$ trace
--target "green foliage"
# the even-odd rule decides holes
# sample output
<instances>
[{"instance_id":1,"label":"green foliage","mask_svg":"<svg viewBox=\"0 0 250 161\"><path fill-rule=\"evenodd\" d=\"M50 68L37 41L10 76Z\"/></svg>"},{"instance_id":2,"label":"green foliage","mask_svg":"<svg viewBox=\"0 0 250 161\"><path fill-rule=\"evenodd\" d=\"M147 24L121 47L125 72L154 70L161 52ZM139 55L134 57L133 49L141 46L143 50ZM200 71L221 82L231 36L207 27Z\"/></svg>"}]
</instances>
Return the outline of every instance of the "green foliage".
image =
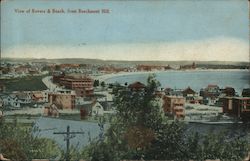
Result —
<instances>
[{"instance_id":1,"label":"green foliage","mask_svg":"<svg viewBox=\"0 0 250 161\"><path fill-rule=\"evenodd\" d=\"M113 158L113 153L114 153L111 149L109 145L103 142L96 142L98 143L94 144L93 149L90 150L89 153L91 157L91 160L94 161L111 161L115 158Z\"/></svg>"},{"instance_id":2,"label":"green foliage","mask_svg":"<svg viewBox=\"0 0 250 161\"><path fill-rule=\"evenodd\" d=\"M85 158L93 161L99 161L103 160L116 161L126 159L165 160L201 160L210 159L233 160L240 160L246 156L249 144L243 139L235 138L228 139L226 133L215 134L211 133L202 135L197 133L193 134L187 134L186 126L183 122L175 121L168 121L162 111L159 103L160 99L155 94L155 92L160 85L154 75L150 75L147 81L146 89L134 91L127 88L116 85L114 86L115 102L117 112L115 117L112 120L109 128L106 133L104 141L95 141L83 151Z\"/></svg>"},{"instance_id":3,"label":"green foliage","mask_svg":"<svg viewBox=\"0 0 250 161\"><path fill-rule=\"evenodd\" d=\"M73 146L72 146L68 149L70 149L69 152L69 159L73 161L82 159L82 155L77 147ZM61 150L62 158L61 156L60 161L66 161L66 154L64 150Z\"/></svg>"},{"instance_id":4,"label":"green foliage","mask_svg":"<svg viewBox=\"0 0 250 161\"><path fill-rule=\"evenodd\" d=\"M217 159L217 158L229 160L242 160L243 157L247 155L248 147L247 143L245 139L237 138L232 139L228 139L225 137L226 135L225 133L213 134L215 133L210 133L207 135L203 136L202 140L202 144L200 145L201 153L198 154L202 156L200 156L200 159L204 160L207 159Z\"/></svg>"},{"instance_id":5,"label":"green foliage","mask_svg":"<svg viewBox=\"0 0 250 161\"><path fill-rule=\"evenodd\" d=\"M112 94L116 95L120 92L119 91L124 89L126 87L121 86L120 84L116 82L115 84L112 84Z\"/></svg>"},{"instance_id":6,"label":"green foliage","mask_svg":"<svg viewBox=\"0 0 250 161\"><path fill-rule=\"evenodd\" d=\"M100 86L104 88L106 85L104 81L102 81L100 85L102 85Z\"/></svg>"},{"instance_id":7,"label":"green foliage","mask_svg":"<svg viewBox=\"0 0 250 161\"><path fill-rule=\"evenodd\" d=\"M145 153L145 158L148 159L156 159L163 160L161 159L176 160L185 160L185 158L189 158L188 157L186 153L184 136L184 126L182 123L178 122L170 122L166 124L162 124L160 128L156 131L157 138L153 141L151 147L146 150Z\"/></svg>"},{"instance_id":8,"label":"green foliage","mask_svg":"<svg viewBox=\"0 0 250 161\"><path fill-rule=\"evenodd\" d=\"M99 86L99 80L94 80L94 82L93 86L95 87Z\"/></svg>"},{"instance_id":9,"label":"green foliage","mask_svg":"<svg viewBox=\"0 0 250 161\"><path fill-rule=\"evenodd\" d=\"M54 158L58 156L60 156L60 150L54 141L48 139L35 137L32 133L32 128L14 123L14 124L9 123L5 123L3 119L0 122L0 153L3 153L5 157L10 159L13 161L18 161L22 160L24 161L34 159Z\"/></svg>"},{"instance_id":10,"label":"green foliage","mask_svg":"<svg viewBox=\"0 0 250 161\"><path fill-rule=\"evenodd\" d=\"M42 78L45 76L25 76L27 77L20 78L8 79L4 80L0 80L0 83L2 83L6 86L6 90L7 92L16 91L25 91L29 90L32 91L43 90L47 89L47 88L42 81Z\"/></svg>"}]
</instances>

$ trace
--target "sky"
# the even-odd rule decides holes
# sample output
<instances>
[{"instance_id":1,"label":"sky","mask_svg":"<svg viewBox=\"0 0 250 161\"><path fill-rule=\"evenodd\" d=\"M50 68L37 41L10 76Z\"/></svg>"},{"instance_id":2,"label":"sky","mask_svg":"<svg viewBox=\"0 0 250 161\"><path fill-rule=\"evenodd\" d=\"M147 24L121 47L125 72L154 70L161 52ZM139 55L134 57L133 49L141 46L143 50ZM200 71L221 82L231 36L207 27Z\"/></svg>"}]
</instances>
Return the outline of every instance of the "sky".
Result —
<instances>
[{"instance_id":1,"label":"sky","mask_svg":"<svg viewBox=\"0 0 250 161\"><path fill-rule=\"evenodd\" d=\"M110 1L102 0L89 1L73 0L69 1L63 0L22 0L6 0L1 2L1 57L37 58L89 58L109 60L155 60L176 61L180 60L209 61L217 60L222 61L249 61L249 31L248 4L247 0L152 0L114 0ZM69 13L68 10L79 10L97 10L108 9L110 13ZM63 9L65 13L47 13L48 9ZM45 10L46 13L29 13L32 9L39 10ZM22 10L26 13L17 13L16 10Z\"/></svg>"}]
</instances>

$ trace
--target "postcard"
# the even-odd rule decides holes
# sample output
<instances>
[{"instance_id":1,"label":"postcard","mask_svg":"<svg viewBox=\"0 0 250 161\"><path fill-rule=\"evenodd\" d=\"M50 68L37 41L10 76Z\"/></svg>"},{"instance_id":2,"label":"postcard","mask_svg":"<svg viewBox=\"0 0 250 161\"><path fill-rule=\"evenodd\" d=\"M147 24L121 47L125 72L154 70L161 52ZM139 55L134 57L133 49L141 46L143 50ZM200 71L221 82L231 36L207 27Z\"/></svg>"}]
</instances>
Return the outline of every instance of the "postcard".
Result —
<instances>
[{"instance_id":1,"label":"postcard","mask_svg":"<svg viewBox=\"0 0 250 161\"><path fill-rule=\"evenodd\" d=\"M23 161L81 161L85 161L188 160L249 160L250 150L250 99L249 32L249 2L245 0L175 0L21 0L1 0L1 46L0 79L0 160Z\"/></svg>"}]
</instances>

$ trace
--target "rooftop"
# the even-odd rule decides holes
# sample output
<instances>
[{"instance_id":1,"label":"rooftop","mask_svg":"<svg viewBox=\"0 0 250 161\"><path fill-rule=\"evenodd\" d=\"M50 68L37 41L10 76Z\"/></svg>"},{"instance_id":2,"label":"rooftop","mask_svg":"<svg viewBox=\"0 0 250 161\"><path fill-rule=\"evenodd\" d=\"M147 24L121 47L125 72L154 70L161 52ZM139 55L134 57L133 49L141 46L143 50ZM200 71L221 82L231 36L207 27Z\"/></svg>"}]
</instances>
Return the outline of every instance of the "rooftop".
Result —
<instances>
[{"instance_id":1,"label":"rooftop","mask_svg":"<svg viewBox=\"0 0 250 161\"><path fill-rule=\"evenodd\" d=\"M145 88L146 87L143 83L139 82L135 82L131 84L127 87L129 88L133 88L138 89Z\"/></svg>"}]
</instances>

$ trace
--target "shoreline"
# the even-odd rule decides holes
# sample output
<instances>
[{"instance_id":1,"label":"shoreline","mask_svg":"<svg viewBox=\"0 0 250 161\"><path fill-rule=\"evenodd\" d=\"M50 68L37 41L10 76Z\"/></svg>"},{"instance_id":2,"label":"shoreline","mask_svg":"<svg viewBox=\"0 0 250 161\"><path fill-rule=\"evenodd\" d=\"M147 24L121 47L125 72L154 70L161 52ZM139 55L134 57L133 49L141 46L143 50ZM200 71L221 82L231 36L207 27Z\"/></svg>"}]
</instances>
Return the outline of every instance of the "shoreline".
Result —
<instances>
[{"instance_id":1,"label":"shoreline","mask_svg":"<svg viewBox=\"0 0 250 161\"><path fill-rule=\"evenodd\" d=\"M92 75L93 79L98 80L101 82L104 81L104 82L114 77L118 77L131 75L135 75L140 74L138 75L145 74L150 74L159 73L176 72L181 72L179 73L184 72L213 72L211 71L218 72L225 72L242 71L246 71L246 72L250 70L248 69L197 69L193 70L172 70L158 71L160 70L154 71L143 71L127 72L123 72L115 73L105 74L97 76L93 76Z\"/></svg>"}]
</instances>

